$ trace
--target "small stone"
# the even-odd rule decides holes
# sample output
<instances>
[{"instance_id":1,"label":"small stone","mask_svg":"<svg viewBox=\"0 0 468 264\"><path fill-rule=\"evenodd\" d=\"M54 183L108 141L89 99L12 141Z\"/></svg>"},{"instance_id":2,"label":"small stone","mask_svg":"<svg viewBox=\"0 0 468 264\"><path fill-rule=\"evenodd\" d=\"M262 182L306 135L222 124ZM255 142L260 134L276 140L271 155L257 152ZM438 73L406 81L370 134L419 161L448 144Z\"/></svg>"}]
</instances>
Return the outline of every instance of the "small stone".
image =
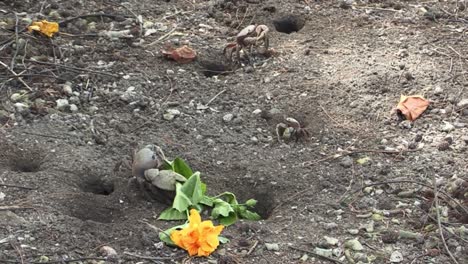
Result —
<instances>
[{"instance_id":1,"label":"small stone","mask_svg":"<svg viewBox=\"0 0 468 264\"><path fill-rule=\"evenodd\" d=\"M251 141L254 142L258 142L258 138L254 136L252 138L251 136Z\"/></svg>"},{"instance_id":2,"label":"small stone","mask_svg":"<svg viewBox=\"0 0 468 264\"><path fill-rule=\"evenodd\" d=\"M444 140L437 145L437 149L440 151L445 151L450 149L450 142L449 142L445 140Z\"/></svg>"},{"instance_id":3,"label":"small stone","mask_svg":"<svg viewBox=\"0 0 468 264\"><path fill-rule=\"evenodd\" d=\"M244 72L247 73L252 73L254 70L255 69L251 66L247 66L244 68Z\"/></svg>"},{"instance_id":4,"label":"small stone","mask_svg":"<svg viewBox=\"0 0 468 264\"><path fill-rule=\"evenodd\" d=\"M466 98L461 100L460 100L457 105L457 107L462 108L463 108L467 106L468 106L468 98Z\"/></svg>"},{"instance_id":5,"label":"small stone","mask_svg":"<svg viewBox=\"0 0 468 264\"><path fill-rule=\"evenodd\" d=\"M393 263L398 263L403 261L403 257L402 253L398 251L394 251L394 253L393 251L390 257L390 262Z\"/></svg>"},{"instance_id":6,"label":"small stone","mask_svg":"<svg viewBox=\"0 0 468 264\"><path fill-rule=\"evenodd\" d=\"M23 100L23 99L25 96L19 93L14 93L10 96L10 100L14 102L17 102Z\"/></svg>"},{"instance_id":7,"label":"small stone","mask_svg":"<svg viewBox=\"0 0 468 264\"><path fill-rule=\"evenodd\" d=\"M272 251L279 251L279 244L277 243L265 243L265 246L267 250Z\"/></svg>"},{"instance_id":8,"label":"small stone","mask_svg":"<svg viewBox=\"0 0 468 264\"><path fill-rule=\"evenodd\" d=\"M173 70L169 69L167 71L166 69L166 74L170 75L175 73Z\"/></svg>"},{"instance_id":9,"label":"small stone","mask_svg":"<svg viewBox=\"0 0 468 264\"><path fill-rule=\"evenodd\" d=\"M358 229L348 229L347 231L349 234L356 235L360 232L359 231Z\"/></svg>"},{"instance_id":10,"label":"small stone","mask_svg":"<svg viewBox=\"0 0 468 264\"><path fill-rule=\"evenodd\" d=\"M70 104L69 107L70 111L73 112L77 112L78 111L78 107L74 104Z\"/></svg>"},{"instance_id":11,"label":"small stone","mask_svg":"<svg viewBox=\"0 0 468 264\"><path fill-rule=\"evenodd\" d=\"M163 115L163 119L168 120L166 121L170 121L172 120L176 117L180 115L182 113L179 110L175 109L167 109L165 114Z\"/></svg>"},{"instance_id":12,"label":"small stone","mask_svg":"<svg viewBox=\"0 0 468 264\"><path fill-rule=\"evenodd\" d=\"M70 82L66 82L63 86L62 89L65 94L71 96L69 95L73 95L72 84Z\"/></svg>"},{"instance_id":13,"label":"small stone","mask_svg":"<svg viewBox=\"0 0 468 264\"><path fill-rule=\"evenodd\" d=\"M439 95L443 93L443 89L439 86L436 86L434 89L434 93L435 95Z\"/></svg>"},{"instance_id":14,"label":"small stone","mask_svg":"<svg viewBox=\"0 0 468 264\"><path fill-rule=\"evenodd\" d=\"M455 129L455 125L454 127L451 123L447 122L444 121L444 125L441 127L441 131L446 132L450 132L454 130Z\"/></svg>"},{"instance_id":15,"label":"small stone","mask_svg":"<svg viewBox=\"0 0 468 264\"><path fill-rule=\"evenodd\" d=\"M23 103L15 103L14 105L16 112L21 113L27 110L30 107L27 104Z\"/></svg>"},{"instance_id":16,"label":"small stone","mask_svg":"<svg viewBox=\"0 0 468 264\"><path fill-rule=\"evenodd\" d=\"M3 192L0 192L0 202L3 201L6 196Z\"/></svg>"},{"instance_id":17,"label":"small stone","mask_svg":"<svg viewBox=\"0 0 468 264\"><path fill-rule=\"evenodd\" d=\"M324 236L324 240L325 239L327 244L333 246L337 245L339 241L337 238L330 237L326 236Z\"/></svg>"},{"instance_id":18,"label":"small stone","mask_svg":"<svg viewBox=\"0 0 468 264\"><path fill-rule=\"evenodd\" d=\"M69 107L69 103L67 99L58 99L57 101L56 99L56 104L57 104L56 108L59 110L65 110Z\"/></svg>"},{"instance_id":19,"label":"small stone","mask_svg":"<svg viewBox=\"0 0 468 264\"><path fill-rule=\"evenodd\" d=\"M333 223L325 223L324 229L325 228L327 230L332 230L337 228L338 226L338 224L336 223L331 222Z\"/></svg>"},{"instance_id":20,"label":"small stone","mask_svg":"<svg viewBox=\"0 0 468 264\"><path fill-rule=\"evenodd\" d=\"M364 249L361 243L356 239L352 239L345 242L344 246L346 247L344 248L349 248L355 251L362 251Z\"/></svg>"},{"instance_id":21,"label":"small stone","mask_svg":"<svg viewBox=\"0 0 468 264\"><path fill-rule=\"evenodd\" d=\"M234 115L230 113L223 116L223 121L227 123L228 122L232 121L232 120L234 117Z\"/></svg>"},{"instance_id":22,"label":"small stone","mask_svg":"<svg viewBox=\"0 0 468 264\"><path fill-rule=\"evenodd\" d=\"M368 258L366 254L365 253L361 253L359 252L354 254L354 260L357 262L362 263L366 263L368 262Z\"/></svg>"},{"instance_id":23,"label":"small stone","mask_svg":"<svg viewBox=\"0 0 468 264\"><path fill-rule=\"evenodd\" d=\"M413 123L412 122L408 120L405 120L399 123L399 127L403 129L411 129L413 125Z\"/></svg>"},{"instance_id":24,"label":"small stone","mask_svg":"<svg viewBox=\"0 0 468 264\"><path fill-rule=\"evenodd\" d=\"M325 249L317 247L314 250L314 252L318 255L330 258L331 257L333 256L333 250L331 249Z\"/></svg>"},{"instance_id":25,"label":"small stone","mask_svg":"<svg viewBox=\"0 0 468 264\"><path fill-rule=\"evenodd\" d=\"M257 115L261 114L262 112L262 110L260 109L255 109L252 113L252 114Z\"/></svg>"},{"instance_id":26,"label":"small stone","mask_svg":"<svg viewBox=\"0 0 468 264\"><path fill-rule=\"evenodd\" d=\"M341 159L340 165L345 168L349 168L352 167L353 163L353 159L351 157L347 156L346 156Z\"/></svg>"}]
</instances>

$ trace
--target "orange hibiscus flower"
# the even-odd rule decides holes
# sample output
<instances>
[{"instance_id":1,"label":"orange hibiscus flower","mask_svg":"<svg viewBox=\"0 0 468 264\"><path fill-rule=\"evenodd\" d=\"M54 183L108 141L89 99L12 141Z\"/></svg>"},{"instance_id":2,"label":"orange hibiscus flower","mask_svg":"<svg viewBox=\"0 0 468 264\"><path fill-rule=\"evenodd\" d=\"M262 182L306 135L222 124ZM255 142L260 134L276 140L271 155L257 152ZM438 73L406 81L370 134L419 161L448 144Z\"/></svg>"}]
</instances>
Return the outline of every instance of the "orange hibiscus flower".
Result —
<instances>
[{"instance_id":1,"label":"orange hibiscus flower","mask_svg":"<svg viewBox=\"0 0 468 264\"><path fill-rule=\"evenodd\" d=\"M223 225L215 226L213 225L212 221L207 220L202 222L200 215L197 210L191 208L189 219L189 225L181 230L176 230L170 233L170 237L173 242L178 246L188 251L189 255L192 256L196 255L199 256L209 256L219 245L219 241L218 236L222 231L224 227Z\"/></svg>"}]
</instances>

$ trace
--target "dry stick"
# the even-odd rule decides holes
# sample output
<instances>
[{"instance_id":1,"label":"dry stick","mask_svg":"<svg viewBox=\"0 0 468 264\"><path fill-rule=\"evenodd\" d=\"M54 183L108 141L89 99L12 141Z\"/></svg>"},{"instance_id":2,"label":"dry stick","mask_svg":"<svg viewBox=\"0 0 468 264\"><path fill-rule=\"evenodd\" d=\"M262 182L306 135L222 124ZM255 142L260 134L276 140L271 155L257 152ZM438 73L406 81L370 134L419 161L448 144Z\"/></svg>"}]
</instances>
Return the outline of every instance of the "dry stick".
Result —
<instances>
[{"instance_id":1,"label":"dry stick","mask_svg":"<svg viewBox=\"0 0 468 264\"><path fill-rule=\"evenodd\" d=\"M458 264L458 262L449 249L444 237L440 214L439 209L438 192L435 175L433 177L434 203L436 211L437 221L437 222L440 235L442 241L447 252L453 261L454 263Z\"/></svg>"},{"instance_id":2,"label":"dry stick","mask_svg":"<svg viewBox=\"0 0 468 264\"><path fill-rule=\"evenodd\" d=\"M104 75L113 77L117 78L120 76L104 72L98 71L82 68L60 64L45 62L33 60L28 59L27 61L39 64L47 65L56 66L67 69L78 71L82 71L87 72Z\"/></svg>"},{"instance_id":3,"label":"dry stick","mask_svg":"<svg viewBox=\"0 0 468 264\"><path fill-rule=\"evenodd\" d=\"M223 90L218 93L212 98L207 102L206 106L207 106L211 103L220 95L225 92L226 92L226 89Z\"/></svg>"},{"instance_id":4,"label":"dry stick","mask_svg":"<svg viewBox=\"0 0 468 264\"><path fill-rule=\"evenodd\" d=\"M275 206L272 210L273 213L277 208L278 208L285 204L286 204L294 200L298 197L311 190L313 189L309 187L310 188L303 189L305 190L300 191L287 199Z\"/></svg>"},{"instance_id":5,"label":"dry stick","mask_svg":"<svg viewBox=\"0 0 468 264\"><path fill-rule=\"evenodd\" d=\"M244 256L244 257L250 255L256 247L258 245L259 241L257 239L249 250Z\"/></svg>"},{"instance_id":6,"label":"dry stick","mask_svg":"<svg viewBox=\"0 0 468 264\"><path fill-rule=\"evenodd\" d=\"M307 253L324 259L335 263L344 264L344 262L340 261L340 260L325 256L321 255L309 250L298 248L291 246L288 247L290 248L299 251Z\"/></svg>"},{"instance_id":7,"label":"dry stick","mask_svg":"<svg viewBox=\"0 0 468 264\"><path fill-rule=\"evenodd\" d=\"M174 28L164 35L159 38L155 41L145 46L151 46L160 42L169 36L177 29L177 25L175 25Z\"/></svg>"},{"instance_id":8,"label":"dry stick","mask_svg":"<svg viewBox=\"0 0 468 264\"><path fill-rule=\"evenodd\" d=\"M30 190L35 190L38 189L34 187L20 186L21 185L8 184L0 183L0 186L7 187L16 188Z\"/></svg>"},{"instance_id":9,"label":"dry stick","mask_svg":"<svg viewBox=\"0 0 468 264\"><path fill-rule=\"evenodd\" d=\"M14 13L15 17L15 39L16 47L15 52L11 61L11 63L10 67L12 71L14 71L15 61L18 54L19 48L18 39L19 41L18 32L18 26L19 20L16 12Z\"/></svg>"},{"instance_id":10,"label":"dry stick","mask_svg":"<svg viewBox=\"0 0 468 264\"><path fill-rule=\"evenodd\" d=\"M0 206L0 211L17 210L22 210L33 209L37 209L33 207L29 207L13 206Z\"/></svg>"},{"instance_id":11,"label":"dry stick","mask_svg":"<svg viewBox=\"0 0 468 264\"><path fill-rule=\"evenodd\" d=\"M29 262L27 263L34 264L46 264L65 263L69 263L82 261L89 260L98 260L106 261L107 259L108 258L96 257L84 257L80 258L63 260L56 260L44 262ZM0 263L21 263L15 260L6 260L0 259Z\"/></svg>"},{"instance_id":12,"label":"dry stick","mask_svg":"<svg viewBox=\"0 0 468 264\"><path fill-rule=\"evenodd\" d=\"M18 74L9 68L8 65L7 65L1 61L0 60L0 64L5 67L8 71L14 75L14 76L18 78L18 79L28 90L33 91L33 90L21 77L17 77L18 76Z\"/></svg>"},{"instance_id":13,"label":"dry stick","mask_svg":"<svg viewBox=\"0 0 468 264\"><path fill-rule=\"evenodd\" d=\"M153 257L143 256L128 252L124 252L125 255L131 256L137 258L148 260L153 260L157 261L162 260L170 260L182 257L186 256L185 255L173 257Z\"/></svg>"},{"instance_id":14,"label":"dry stick","mask_svg":"<svg viewBox=\"0 0 468 264\"><path fill-rule=\"evenodd\" d=\"M378 182L364 185L361 189L358 190L353 193L354 194L360 191L365 188L378 185L382 185L394 183L410 183L417 184L421 186L423 186L427 188L432 188L432 186L428 184L423 183L412 180L390 180L388 181ZM438 192L446 196L447 197L451 200L468 214L468 209L466 208L455 199L452 197L447 193L441 190L438 190Z\"/></svg>"},{"instance_id":15,"label":"dry stick","mask_svg":"<svg viewBox=\"0 0 468 264\"><path fill-rule=\"evenodd\" d=\"M409 152L415 152L420 150L422 149L413 149L411 150L409 149L397 151L396 149L395 151L389 150L385 150L365 149L357 149L357 150L345 152L338 153L331 155L319 160L306 162L305 161L304 166L309 166L317 164L324 161L332 160L346 156L354 154L363 153L373 153L392 154L401 154Z\"/></svg>"},{"instance_id":16,"label":"dry stick","mask_svg":"<svg viewBox=\"0 0 468 264\"><path fill-rule=\"evenodd\" d=\"M77 19L83 18L96 17L101 17L101 18L105 17L113 19L115 19L119 17L122 17L127 18L131 16L116 14L103 14L95 13L93 14L89 14L73 17L65 20L58 23L61 26L63 26Z\"/></svg>"}]
</instances>

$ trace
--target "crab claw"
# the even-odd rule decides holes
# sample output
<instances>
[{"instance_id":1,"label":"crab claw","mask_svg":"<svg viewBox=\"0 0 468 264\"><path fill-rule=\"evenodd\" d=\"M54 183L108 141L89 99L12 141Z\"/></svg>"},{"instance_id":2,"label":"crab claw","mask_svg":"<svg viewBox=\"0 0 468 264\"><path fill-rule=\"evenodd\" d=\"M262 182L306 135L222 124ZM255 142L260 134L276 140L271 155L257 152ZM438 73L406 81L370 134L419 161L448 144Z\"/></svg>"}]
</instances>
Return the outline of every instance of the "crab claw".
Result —
<instances>
[{"instance_id":1,"label":"crab claw","mask_svg":"<svg viewBox=\"0 0 468 264\"><path fill-rule=\"evenodd\" d=\"M251 33L255 31L256 27L256 25L250 25L248 26L243 29L237 34L237 38L244 38L251 34Z\"/></svg>"},{"instance_id":2,"label":"crab claw","mask_svg":"<svg viewBox=\"0 0 468 264\"><path fill-rule=\"evenodd\" d=\"M151 182L151 184L158 188L169 191L175 191L176 187L176 182L185 182L187 179L183 176L177 173L170 170L149 169L144 172L145 179Z\"/></svg>"},{"instance_id":3,"label":"crab claw","mask_svg":"<svg viewBox=\"0 0 468 264\"><path fill-rule=\"evenodd\" d=\"M132 173L134 177L144 177L144 173L146 170L159 167L162 161L159 159L165 159L164 153L162 151L158 146L154 145L148 145L141 149L134 155L132 167Z\"/></svg>"}]
</instances>

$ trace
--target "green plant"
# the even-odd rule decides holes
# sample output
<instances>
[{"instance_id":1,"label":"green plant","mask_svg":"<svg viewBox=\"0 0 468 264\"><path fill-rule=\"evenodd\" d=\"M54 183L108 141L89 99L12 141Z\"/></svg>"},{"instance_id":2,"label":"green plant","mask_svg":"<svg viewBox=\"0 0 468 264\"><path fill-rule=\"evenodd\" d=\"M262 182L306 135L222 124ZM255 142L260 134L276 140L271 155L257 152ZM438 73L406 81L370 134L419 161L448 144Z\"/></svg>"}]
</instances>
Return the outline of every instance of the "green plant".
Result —
<instances>
[{"instance_id":1,"label":"green plant","mask_svg":"<svg viewBox=\"0 0 468 264\"><path fill-rule=\"evenodd\" d=\"M190 208L196 209L201 212L205 209L211 209L211 218L219 221L220 224L227 226L235 223L238 219L257 220L261 219L260 215L250 210L248 210L256 206L257 201L253 199L248 200L244 203L239 203L233 193L229 192L225 192L213 197L206 195L207 185L201 181L200 172L194 172L181 158L177 158L173 161L165 161L164 169L171 170L182 175L188 179L183 183L176 183L176 194L172 206L164 210L159 216L158 220L184 220L188 218Z\"/></svg>"}]
</instances>

